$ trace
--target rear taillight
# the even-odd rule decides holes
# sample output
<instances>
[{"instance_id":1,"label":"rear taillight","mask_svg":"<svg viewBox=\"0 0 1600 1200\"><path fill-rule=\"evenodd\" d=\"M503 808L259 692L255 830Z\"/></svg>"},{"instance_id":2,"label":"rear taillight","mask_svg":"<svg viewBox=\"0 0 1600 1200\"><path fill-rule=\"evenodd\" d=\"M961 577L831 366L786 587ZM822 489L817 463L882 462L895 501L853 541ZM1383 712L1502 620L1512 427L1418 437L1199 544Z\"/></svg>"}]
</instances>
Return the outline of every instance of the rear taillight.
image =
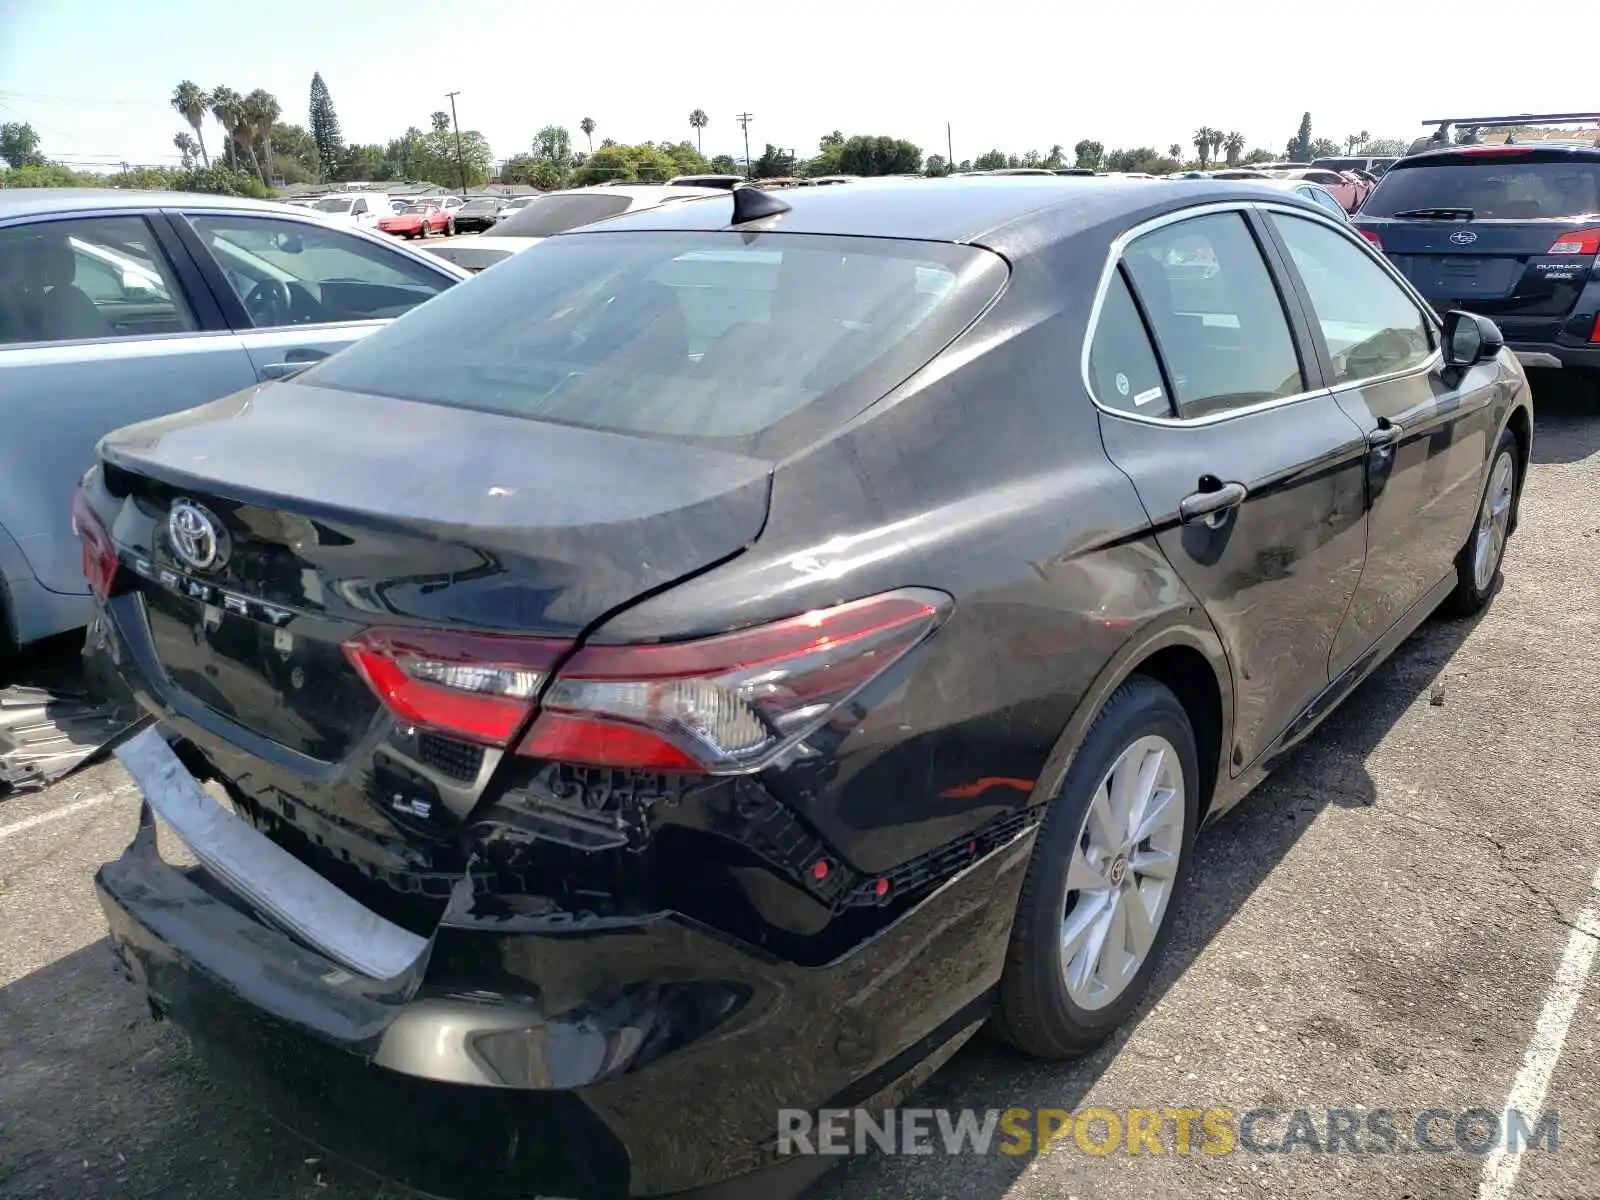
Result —
<instances>
[{"instance_id":1,"label":"rear taillight","mask_svg":"<svg viewBox=\"0 0 1600 1200\"><path fill-rule=\"evenodd\" d=\"M371 628L343 645L344 653L389 710L400 719L490 745L504 746L526 720L551 669L570 643L551 640L409 628Z\"/></svg>"},{"instance_id":2,"label":"rear taillight","mask_svg":"<svg viewBox=\"0 0 1600 1200\"><path fill-rule=\"evenodd\" d=\"M1375 231L1368 229L1360 229L1359 232L1367 241L1380 250L1383 248L1380 235Z\"/></svg>"},{"instance_id":3,"label":"rear taillight","mask_svg":"<svg viewBox=\"0 0 1600 1200\"><path fill-rule=\"evenodd\" d=\"M1600 314L1596 314L1589 338L1590 343L1600 343Z\"/></svg>"},{"instance_id":4,"label":"rear taillight","mask_svg":"<svg viewBox=\"0 0 1600 1200\"><path fill-rule=\"evenodd\" d=\"M1570 255L1593 256L1600 252L1600 228L1589 228L1566 232L1561 234L1546 253L1550 255Z\"/></svg>"},{"instance_id":5,"label":"rear taillight","mask_svg":"<svg viewBox=\"0 0 1600 1200\"><path fill-rule=\"evenodd\" d=\"M71 511L72 528L82 542L82 570L92 591L103 599L111 594L118 567L118 555L113 542L99 517L90 506L81 488L74 492Z\"/></svg>"},{"instance_id":6,"label":"rear taillight","mask_svg":"<svg viewBox=\"0 0 1600 1200\"><path fill-rule=\"evenodd\" d=\"M822 726L863 687L906 654L940 624L952 602L944 593L908 588L812 612L777 622L695 641L637 646L589 646L575 654L545 691L539 715L518 747L519 754L542 759L607 767L736 774L757 770Z\"/></svg>"}]
</instances>

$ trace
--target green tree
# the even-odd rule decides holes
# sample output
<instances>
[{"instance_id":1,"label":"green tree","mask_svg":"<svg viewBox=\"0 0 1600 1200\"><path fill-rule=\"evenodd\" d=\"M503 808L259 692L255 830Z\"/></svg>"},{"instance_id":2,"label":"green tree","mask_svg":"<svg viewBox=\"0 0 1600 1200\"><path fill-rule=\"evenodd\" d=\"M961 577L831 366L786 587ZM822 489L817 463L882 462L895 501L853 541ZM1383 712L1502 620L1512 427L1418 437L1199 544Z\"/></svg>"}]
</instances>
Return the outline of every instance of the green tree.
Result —
<instances>
[{"instance_id":1,"label":"green tree","mask_svg":"<svg viewBox=\"0 0 1600 1200\"><path fill-rule=\"evenodd\" d=\"M739 165L732 155L723 154L715 156L708 161L708 167L712 173L725 174L740 174ZM826 174L832 172L817 172L817 174Z\"/></svg>"},{"instance_id":2,"label":"green tree","mask_svg":"<svg viewBox=\"0 0 1600 1200\"><path fill-rule=\"evenodd\" d=\"M1200 126L1192 136L1192 143L1196 148L1202 170L1207 168L1211 155L1211 139L1214 131L1208 126Z\"/></svg>"},{"instance_id":3,"label":"green tree","mask_svg":"<svg viewBox=\"0 0 1600 1200\"><path fill-rule=\"evenodd\" d=\"M22 122L8 122L0 126L0 155L11 168L44 167L47 161L39 149L40 141L38 134L29 123Z\"/></svg>"},{"instance_id":4,"label":"green tree","mask_svg":"<svg viewBox=\"0 0 1600 1200\"><path fill-rule=\"evenodd\" d=\"M334 178L343 181L381 181L389 178L384 169L384 156L383 147L373 144L348 144L343 147Z\"/></svg>"},{"instance_id":5,"label":"green tree","mask_svg":"<svg viewBox=\"0 0 1600 1200\"><path fill-rule=\"evenodd\" d=\"M225 159L230 167L237 168L241 146L241 133L245 122L242 97L231 88L222 85L213 89L207 99L212 114L225 131Z\"/></svg>"},{"instance_id":6,"label":"green tree","mask_svg":"<svg viewBox=\"0 0 1600 1200\"><path fill-rule=\"evenodd\" d=\"M1104 153L1104 148L1101 142L1088 139L1083 139L1074 145L1075 166L1082 169L1099 169Z\"/></svg>"},{"instance_id":7,"label":"green tree","mask_svg":"<svg viewBox=\"0 0 1600 1200\"><path fill-rule=\"evenodd\" d=\"M520 153L510 157L502 163L499 176L499 182L510 185L531 185L534 168L538 161L532 154Z\"/></svg>"},{"instance_id":8,"label":"green tree","mask_svg":"<svg viewBox=\"0 0 1600 1200\"><path fill-rule=\"evenodd\" d=\"M281 113L280 105L274 96L260 88L251 91L243 100L243 112L253 152L263 183L270 187L273 150L272 131Z\"/></svg>"},{"instance_id":9,"label":"green tree","mask_svg":"<svg viewBox=\"0 0 1600 1200\"><path fill-rule=\"evenodd\" d=\"M1064 147L1059 144L1053 144L1045 157L1042 165L1052 170L1060 168L1065 165L1064 154Z\"/></svg>"},{"instance_id":10,"label":"green tree","mask_svg":"<svg viewBox=\"0 0 1600 1200\"><path fill-rule=\"evenodd\" d=\"M757 179L785 178L794 175L797 161L795 156L767 142L763 154L752 164L751 177Z\"/></svg>"},{"instance_id":11,"label":"green tree","mask_svg":"<svg viewBox=\"0 0 1600 1200\"><path fill-rule=\"evenodd\" d=\"M645 144L634 146L613 144L603 145L587 157L583 165L572 172L569 186L583 186L607 182L661 182L678 173L674 160L653 145Z\"/></svg>"},{"instance_id":12,"label":"green tree","mask_svg":"<svg viewBox=\"0 0 1600 1200\"><path fill-rule=\"evenodd\" d=\"M1274 156L1270 150L1258 148L1248 152L1242 160L1243 164L1250 165L1270 162L1274 160Z\"/></svg>"},{"instance_id":13,"label":"green tree","mask_svg":"<svg viewBox=\"0 0 1600 1200\"><path fill-rule=\"evenodd\" d=\"M686 140L674 143L663 141L659 144L659 149L674 161L676 174L685 175L707 173L710 169L709 165L701 155L697 147Z\"/></svg>"},{"instance_id":14,"label":"green tree","mask_svg":"<svg viewBox=\"0 0 1600 1200\"><path fill-rule=\"evenodd\" d=\"M532 145L532 152L535 158L551 163L563 175L570 169L572 157L570 134L565 127L549 123L535 134ZM586 122L592 127L594 123L585 117Z\"/></svg>"},{"instance_id":15,"label":"green tree","mask_svg":"<svg viewBox=\"0 0 1600 1200\"><path fill-rule=\"evenodd\" d=\"M329 91L320 73L315 72L311 83L309 109L310 133L314 140L321 177L331 180L336 176L343 151L342 133Z\"/></svg>"},{"instance_id":16,"label":"green tree","mask_svg":"<svg viewBox=\"0 0 1600 1200\"><path fill-rule=\"evenodd\" d=\"M1235 131L1230 131L1226 136L1223 143L1227 165L1231 167L1237 165L1245 147L1245 139L1242 133Z\"/></svg>"},{"instance_id":17,"label":"green tree","mask_svg":"<svg viewBox=\"0 0 1600 1200\"><path fill-rule=\"evenodd\" d=\"M1404 154L1407 144L1402 139L1394 138L1371 138L1364 141L1361 148L1364 153L1369 156L1398 156Z\"/></svg>"},{"instance_id":18,"label":"green tree","mask_svg":"<svg viewBox=\"0 0 1600 1200\"><path fill-rule=\"evenodd\" d=\"M977 156L973 161L973 170L977 171L996 170L1004 168L1008 165L1007 156L997 148Z\"/></svg>"},{"instance_id":19,"label":"green tree","mask_svg":"<svg viewBox=\"0 0 1600 1200\"><path fill-rule=\"evenodd\" d=\"M579 127L586 137L590 153L593 153L593 140L592 135L597 127L596 122L591 117L585 116L580 122Z\"/></svg>"},{"instance_id":20,"label":"green tree","mask_svg":"<svg viewBox=\"0 0 1600 1200\"><path fill-rule=\"evenodd\" d=\"M430 116L431 132L438 133L450 132L451 127L451 119L449 114L442 110L435 110Z\"/></svg>"},{"instance_id":21,"label":"green tree","mask_svg":"<svg viewBox=\"0 0 1600 1200\"><path fill-rule=\"evenodd\" d=\"M1175 159L1181 159L1183 156L1183 148L1181 144L1175 143L1169 145L1168 150L1169 156Z\"/></svg>"},{"instance_id":22,"label":"green tree","mask_svg":"<svg viewBox=\"0 0 1600 1200\"><path fill-rule=\"evenodd\" d=\"M804 175L811 177L832 175L840 173L839 158L846 141L845 137L841 131L835 130L820 137L818 155L805 163L802 169Z\"/></svg>"},{"instance_id":23,"label":"green tree","mask_svg":"<svg viewBox=\"0 0 1600 1200\"><path fill-rule=\"evenodd\" d=\"M274 124L271 135L274 154L272 166L273 175L291 183L315 182L333 178L333 174L324 171L319 147L312 133L303 126L280 123Z\"/></svg>"},{"instance_id":24,"label":"green tree","mask_svg":"<svg viewBox=\"0 0 1600 1200\"><path fill-rule=\"evenodd\" d=\"M170 101L171 105L191 127L204 165L209 166L210 161L204 145L203 124L207 110L208 96L194 81L185 79L175 88Z\"/></svg>"},{"instance_id":25,"label":"green tree","mask_svg":"<svg viewBox=\"0 0 1600 1200\"><path fill-rule=\"evenodd\" d=\"M1223 131L1212 127L1210 134L1210 138L1211 156L1214 161L1221 152L1226 136Z\"/></svg>"},{"instance_id":26,"label":"green tree","mask_svg":"<svg viewBox=\"0 0 1600 1200\"><path fill-rule=\"evenodd\" d=\"M1313 140L1309 148L1309 153L1308 161L1320 158L1338 156L1341 152L1341 147L1339 143L1327 138L1318 138Z\"/></svg>"},{"instance_id":27,"label":"green tree","mask_svg":"<svg viewBox=\"0 0 1600 1200\"><path fill-rule=\"evenodd\" d=\"M703 154L702 130L709 124L709 118L703 109L695 108L689 115L689 123L696 135L696 149Z\"/></svg>"},{"instance_id":28,"label":"green tree","mask_svg":"<svg viewBox=\"0 0 1600 1200\"><path fill-rule=\"evenodd\" d=\"M1289 142L1287 150L1287 160L1293 162L1309 162L1311 157L1312 137L1311 113L1304 113L1296 134Z\"/></svg>"},{"instance_id":29,"label":"green tree","mask_svg":"<svg viewBox=\"0 0 1600 1200\"><path fill-rule=\"evenodd\" d=\"M1370 139L1371 135L1365 129L1357 133L1352 133L1345 138L1345 150L1347 154L1353 155L1359 147L1364 147Z\"/></svg>"},{"instance_id":30,"label":"green tree","mask_svg":"<svg viewBox=\"0 0 1600 1200\"><path fill-rule=\"evenodd\" d=\"M930 154L927 159L924 168L924 173L931 177L940 177L947 176L950 172L950 165L943 155L936 154Z\"/></svg>"},{"instance_id":31,"label":"green tree","mask_svg":"<svg viewBox=\"0 0 1600 1200\"><path fill-rule=\"evenodd\" d=\"M103 186L105 181L102 177L74 171L60 164L47 161L40 161L6 169L0 169L0 183L6 188L38 188Z\"/></svg>"}]
</instances>

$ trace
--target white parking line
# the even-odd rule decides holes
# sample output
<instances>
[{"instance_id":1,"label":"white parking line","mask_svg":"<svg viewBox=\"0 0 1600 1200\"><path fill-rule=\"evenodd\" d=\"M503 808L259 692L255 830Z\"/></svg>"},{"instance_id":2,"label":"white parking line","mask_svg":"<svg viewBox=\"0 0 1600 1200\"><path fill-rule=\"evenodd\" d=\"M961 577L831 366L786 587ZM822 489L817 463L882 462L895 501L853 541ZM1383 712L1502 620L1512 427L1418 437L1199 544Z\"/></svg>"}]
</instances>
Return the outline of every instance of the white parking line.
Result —
<instances>
[{"instance_id":1,"label":"white parking line","mask_svg":"<svg viewBox=\"0 0 1600 1200\"><path fill-rule=\"evenodd\" d=\"M1513 1110L1520 1112L1530 1123L1538 1121L1552 1076L1585 985L1600 947L1600 867L1590 885L1596 896L1578 915L1520 1068L1505 1102L1505 1117ZM1509 1200L1521 1166L1522 1148L1509 1153L1503 1140L1484 1161L1477 1200Z\"/></svg>"},{"instance_id":2,"label":"white parking line","mask_svg":"<svg viewBox=\"0 0 1600 1200\"><path fill-rule=\"evenodd\" d=\"M75 813L111 800L121 798L127 794L125 790L119 789L73 802L56 809L8 824L0 824L0 841L43 824L69 816Z\"/></svg>"}]
</instances>

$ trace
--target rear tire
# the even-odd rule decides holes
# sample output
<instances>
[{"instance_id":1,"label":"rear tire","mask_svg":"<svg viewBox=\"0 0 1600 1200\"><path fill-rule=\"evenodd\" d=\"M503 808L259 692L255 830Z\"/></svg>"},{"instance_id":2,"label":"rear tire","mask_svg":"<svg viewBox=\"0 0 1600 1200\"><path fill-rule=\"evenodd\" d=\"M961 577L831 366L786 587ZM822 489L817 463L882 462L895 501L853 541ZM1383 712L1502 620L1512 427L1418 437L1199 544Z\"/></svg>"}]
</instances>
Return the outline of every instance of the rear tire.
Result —
<instances>
[{"instance_id":1,"label":"rear tire","mask_svg":"<svg viewBox=\"0 0 1600 1200\"><path fill-rule=\"evenodd\" d=\"M455 220L451 218L447 223L445 233L447 237L452 237L456 235L457 227Z\"/></svg>"},{"instance_id":2,"label":"rear tire","mask_svg":"<svg viewBox=\"0 0 1600 1200\"><path fill-rule=\"evenodd\" d=\"M417 237L421 239L426 239L430 237L430 228L425 219L420 225L418 230Z\"/></svg>"},{"instance_id":3,"label":"rear tire","mask_svg":"<svg viewBox=\"0 0 1600 1200\"><path fill-rule=\"evenodd\" d=\"M1135 676L1115 691L1083 739L1069 771L1040 828L1018 902L993 1032L1028 1054L1049 1060L1078 1056L1095 1048L1123 1023L1141 1002L1169 937L1173 910L1186 886L1200 801L1196 741L1187 713L1170 689L1151 679Z\"/></svg>"},{"instance_id":4,"label":"rear tire","mask_svg":"<svg viewBox=\"0 0 1600 1200\"><path fill-rule=\"evenodd\" d=\"M1490 461L1483 493L1473 528L1455 561L1457 580L1455 588L1441 607L1447 616L1466 617L1481 611L1491 602L1502 581L1501 568L1519 497L1519 455L1515 438L1509 429L1503 432Z\"/></svg>"}]
</instances>

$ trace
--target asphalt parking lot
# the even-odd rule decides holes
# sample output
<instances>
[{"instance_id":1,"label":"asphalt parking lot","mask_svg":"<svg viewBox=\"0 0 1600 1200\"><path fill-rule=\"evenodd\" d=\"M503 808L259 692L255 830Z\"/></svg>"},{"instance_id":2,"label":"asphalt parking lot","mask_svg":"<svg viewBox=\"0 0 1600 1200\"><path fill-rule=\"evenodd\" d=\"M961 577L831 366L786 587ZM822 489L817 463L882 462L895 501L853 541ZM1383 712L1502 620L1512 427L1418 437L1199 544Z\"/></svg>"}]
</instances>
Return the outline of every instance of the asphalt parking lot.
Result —
<instances>
[{"instance_id":1,"label":"asphalt parking lot","mask_svg":"<svg viewBox=\"0 0 1600 1200\"><path fill-rule=\"evenodd\" d=\"M1558 1152L1525 1154L1517 1175L1466 1152L1335 1153L1087 1154L1066 1138L1047 1155L867 1156L847 1160L810 1194L820 1200L868 1197L1162 1198L1173 1196L1600 1199L1600 974L1586 980L1600 852L1600 749L1593 698L1600 662L1600 395L1537 378L1535 460L1500 596L1476 623L1429 622L1255 796L1200 838L1197 871L1152 1001L1115 1042L1076 1065L1037 1066L981 1039L962 1050L909 1103L920 1107L1295 1110L1393 1110L1403 1130L1425 1109L1500 1111L1518 1099L1559 1113ZM395 1193L285 1137L206 1079L175 1029L151 1023L136 991L113 974L89 880L96 865L119 854L135 822L135 795L115 764L105 764L40 793L0 801L0 1198L246 1197L250 1200L386 1200Z\"/></svg>"}]
</instances>

